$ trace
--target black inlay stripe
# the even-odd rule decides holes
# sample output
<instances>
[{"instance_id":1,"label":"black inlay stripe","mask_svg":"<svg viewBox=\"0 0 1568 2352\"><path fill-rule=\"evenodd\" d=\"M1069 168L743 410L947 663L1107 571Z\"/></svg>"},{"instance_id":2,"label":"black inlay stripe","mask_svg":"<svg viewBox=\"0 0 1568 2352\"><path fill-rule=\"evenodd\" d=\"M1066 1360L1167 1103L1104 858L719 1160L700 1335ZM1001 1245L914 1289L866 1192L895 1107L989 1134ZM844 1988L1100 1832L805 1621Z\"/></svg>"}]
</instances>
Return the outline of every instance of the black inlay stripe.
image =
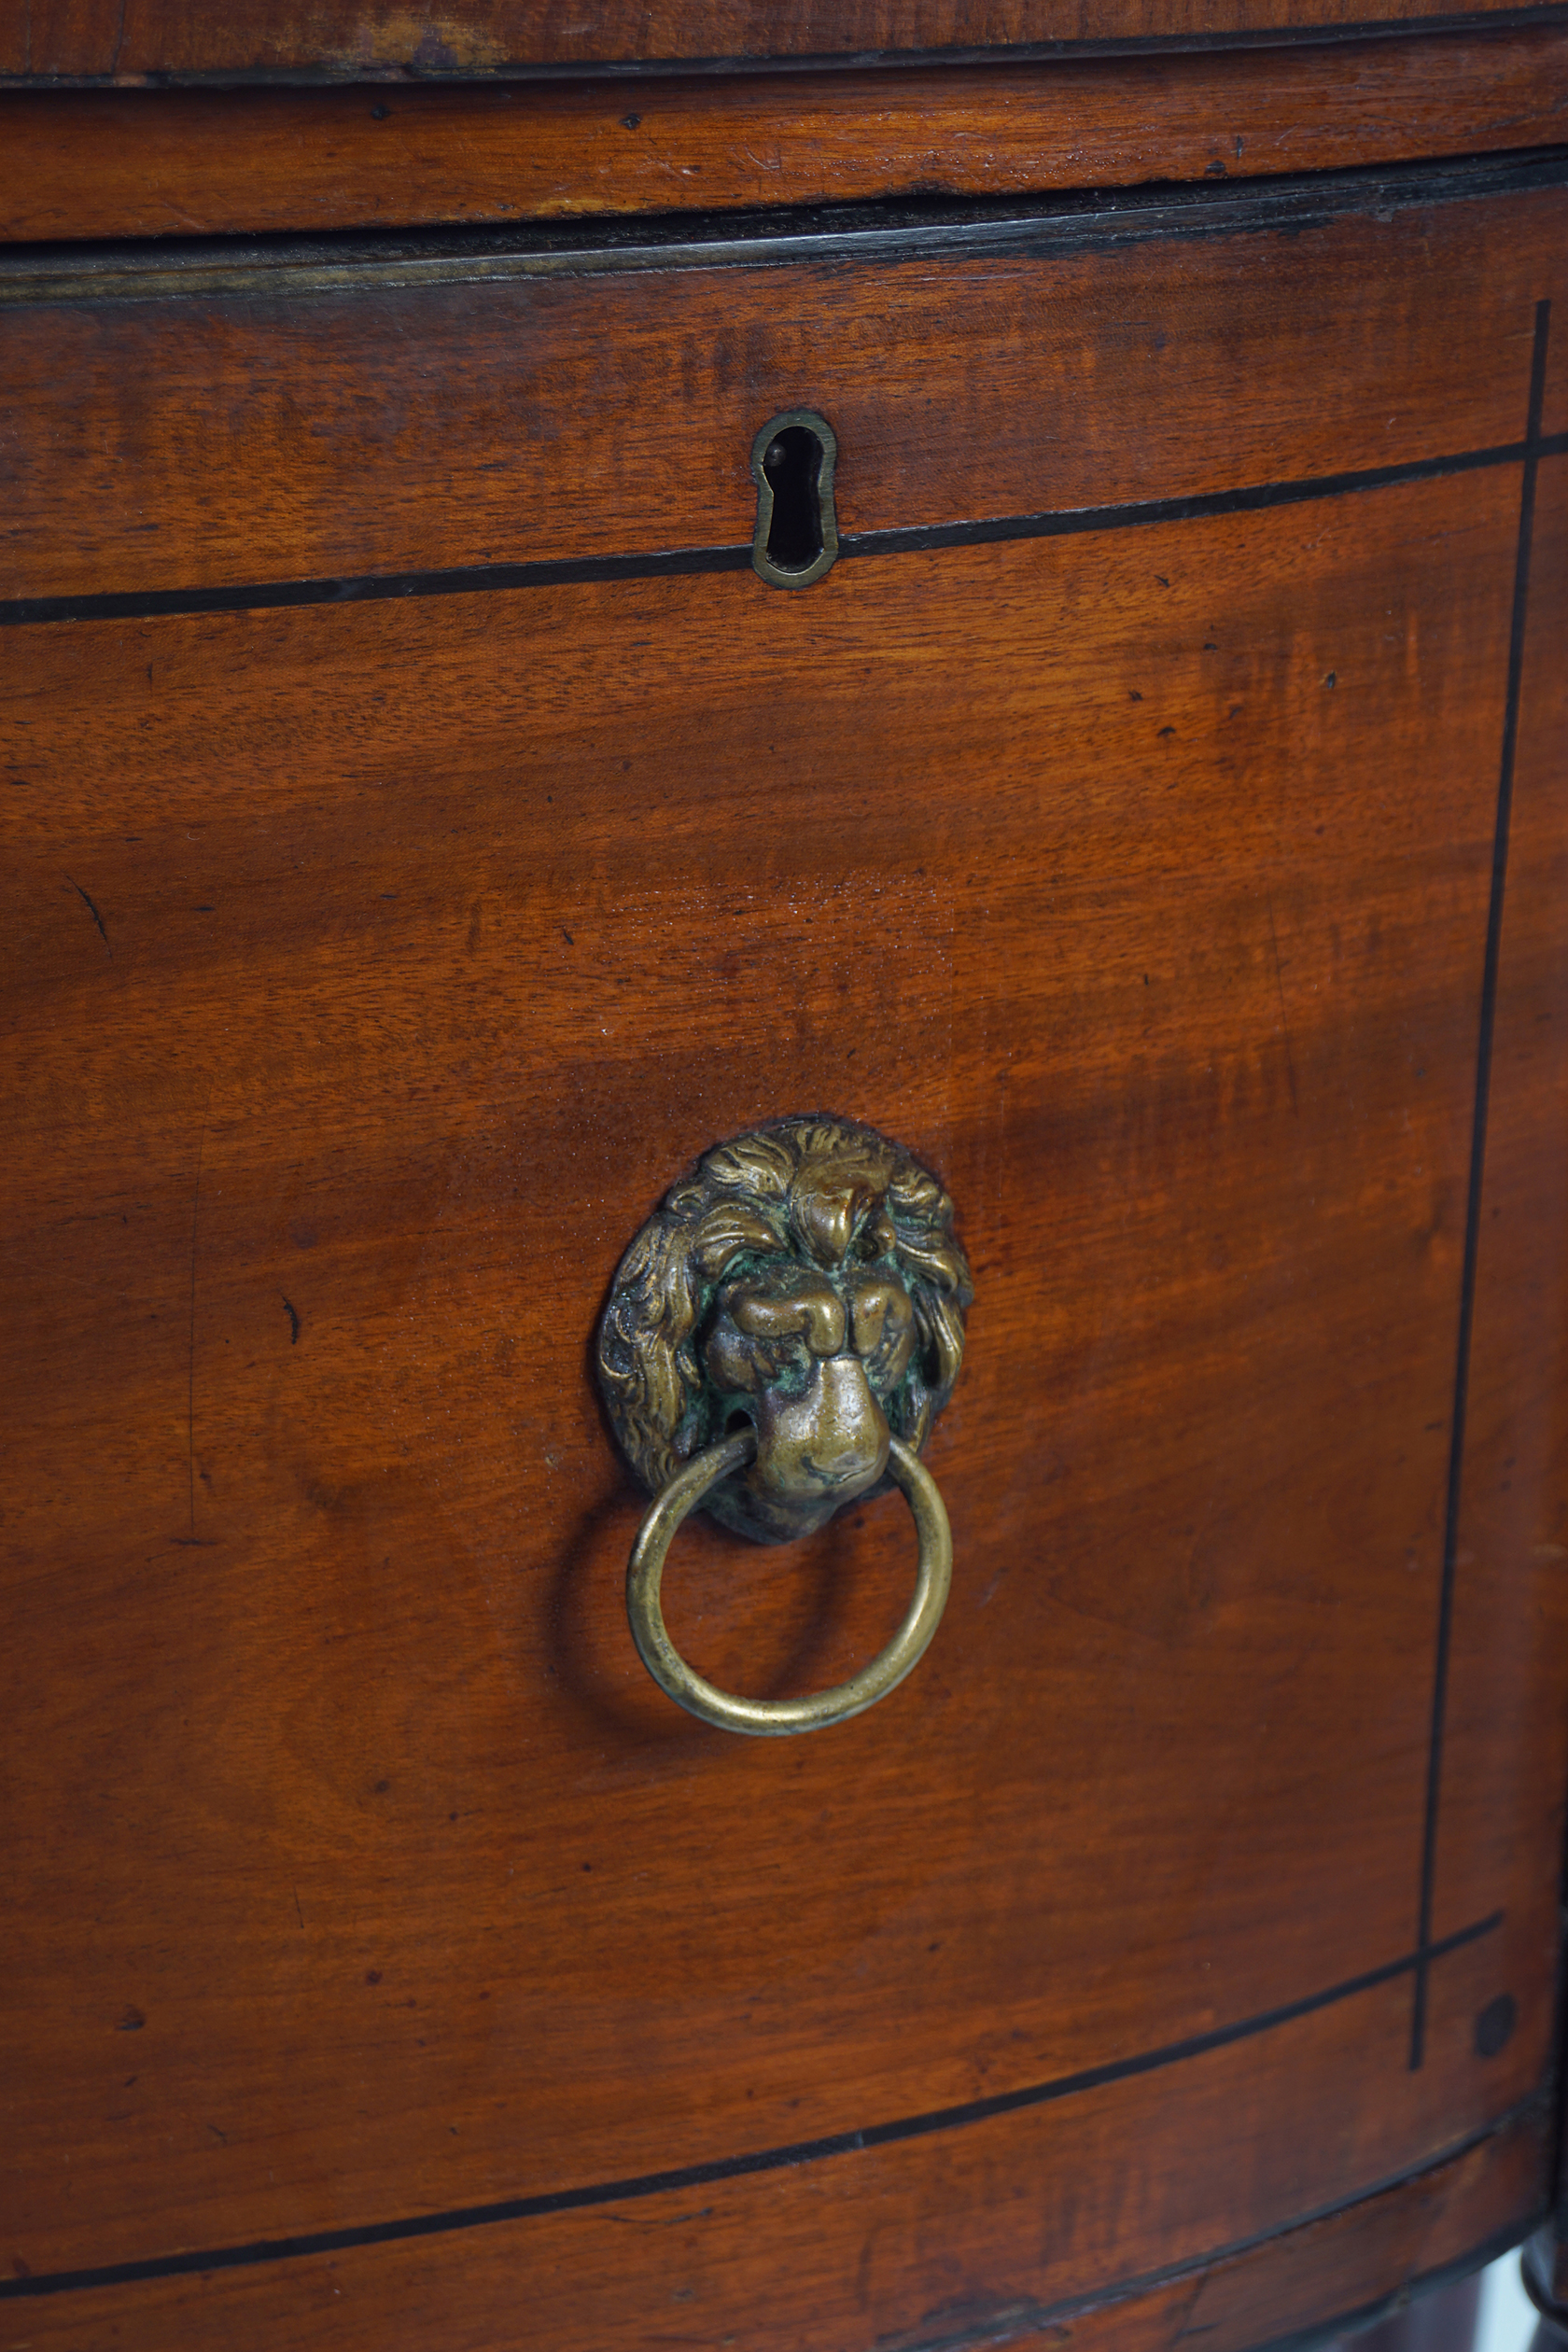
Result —
<instances>
[{"instance_id":1,"label":"black inlay stripe","mask_svg":"<svg viewBox=\"0 0 1568 2352\"><path fill-rule=\"evenodd\" d=\"M203 588L119 592L20 599L0 604L0 626L23 626L67 622L144 618L499 592L609 581L635 580L748 569L751 561L750 541L742 544L573 559L553 559L396 573L245 583Z\"/></svg>"},{"instance_id":2,"label":"black inlay stripe","mask_svg":"<svg viewBox=\"0 0 1568 2352\"><path fill-rule=\"evenodd\" d=\"M535 280L570 280L608 273L813 267L882 269L935 259L1043 259L1197 237L1303 232L1356 212L1377 216L1559 188L1568 179L1568 155L1561 147L1385 167L1057 193L1044 210L1019 209L1015 197L972 197L959 203L914 197L881 202L510 225L504 228L194 238L0 249L0 307L195 300L293 301Z\"/></svg>"},{"instance_id":3,"label":"black inlay stripe","mask_svg":"<svg viewBox=\"0 0 1568 2352\"><path fill-rule=\"evenodd\" d=\"M38 2296L259 2264L520 2220L693 2189L870 2149L964 2127L1134 2079L1249 2039L1395 1980L1496 1930L1505 1914L1499 1910L1421 1953L1414 1952L1313 1995L1210 2032L1036 2085L841 2134L658 2173L362 2226L84 2269L0 2280L0 2299Z\"/></svg>"},{"instance_id":4,"label":"black inlay stripe","mask_svg":"<svg viewBox=\"0 0 1568 2352\"><path fill-rule=\"evenodd\" d=\"M493 593L565 585L747 570L752 559L748 542L618 555L555 559L402 572L152 591L130 591L25 598L0 603L0 626L21 626ZM864 532L840 538L841 558L893 556L959 547L1099 532L1259 511L1520 462L1527 455L1527 443L1518 442L1382 467L1172 498ZM1533 444L1535 457L1568 452L1567 431Z\"/></svg>"},{"instance_id":5,"label":"black inlay stripe","mask_svg":"<svg viewBox=\"0 0 1568 2352\"><path fill-rule=\"evenodd\" d=\"M1255 511L1517 463L1526 455L1526 443L1518 442L1387 466L1162 500L931 526L917 526L860 534L841 540L841 554L848 556L925 552L947 547L1071 535ZM1541 448L1568 447L1568 432Z\"/></svg>"},{"instance_id":6,"label":"black inlay stripe","mask_svg":"<svg viewBox=\"0 0 1568 2352\"><path fill-rule=\"evenodd\" d=\"M1544 300L1536 304L1514 581L1504 722L1479 1016L1476 1079L1447 1490L1420 1888L1409 2067L1418 2070L1423 2062L1440 1797L1463 1481L1468 1375L1484 1176L1489 1093L1523 658L1537 470L1540 455L1561 443L1561 435L1546 444L1541 438L1550 307Z\"/></svg>"}]
</instances>

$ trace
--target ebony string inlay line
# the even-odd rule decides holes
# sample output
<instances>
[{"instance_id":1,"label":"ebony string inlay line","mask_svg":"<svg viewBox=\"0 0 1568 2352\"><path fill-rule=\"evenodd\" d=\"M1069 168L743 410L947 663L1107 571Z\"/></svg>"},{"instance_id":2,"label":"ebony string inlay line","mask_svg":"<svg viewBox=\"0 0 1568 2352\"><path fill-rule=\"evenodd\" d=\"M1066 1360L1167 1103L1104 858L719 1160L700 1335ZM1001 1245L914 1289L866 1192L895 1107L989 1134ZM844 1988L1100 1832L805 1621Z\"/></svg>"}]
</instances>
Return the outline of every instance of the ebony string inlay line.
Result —
<instances>
[{"instance_id":1,"label":"ebony string inlay line","mask_svg":"<svg viewBox=\"0 0 1568 2352\"><path fill-rule=\"evenodd\" d=\"M1418 2070L1424 2057L1431 1927L1434 1909L1439 1809L1462 1496L1468 1377L1483 1187L1489 1096L1507 854L1523 662L1537 469L1541 455L1560 450L1568 437L1541 438L1550 305L1544 300L1536 305L1515 566L1504 723L1478 1027L1476 1078L1445 1514L1416 1944L1421 1956L1414 1972L1409 2067Z\"/></svg>"},{"instance_id":2,"label":"ebony string inlay line","mask_svg":"<svg viewBox=\"0 0 1568 2352\"><path fill-rule=\"evenodd\" d=\"M0 602L0 626L24 626L499 593L603 581L633 581L749 570L753 549L747 543L703 546L647 553L185 588L39 596ZM1521 441L1387 466L1163 499L885 529L839 537L839 558L875 558L939 552L944 549L1087 534L1254 511L1484 469L1568 452L1568 432L1527 443Z\"/></svg>"},{"instance_id":3,"label":"ebony string inlay line","mask_svg":"<svg viewBox=\"0 0 1568 2352\"><path fill-rule=\"evenodd\" d=\"M259 2264L532 2219L692 2189L852 2154L959 2129L1119 2083L1255 2037L1401 1978L1497 1930L1505 1915L1499 1910L1420 1952L1413 1952L1315 1994L1197 2036L1034 2085L849 2132L657 2173L384 2222L104 2266L0 2281L0 2300L41 2296ZM1358 2188L1356 2199L1373 2192Z\"/></svg>"}]
</instances>

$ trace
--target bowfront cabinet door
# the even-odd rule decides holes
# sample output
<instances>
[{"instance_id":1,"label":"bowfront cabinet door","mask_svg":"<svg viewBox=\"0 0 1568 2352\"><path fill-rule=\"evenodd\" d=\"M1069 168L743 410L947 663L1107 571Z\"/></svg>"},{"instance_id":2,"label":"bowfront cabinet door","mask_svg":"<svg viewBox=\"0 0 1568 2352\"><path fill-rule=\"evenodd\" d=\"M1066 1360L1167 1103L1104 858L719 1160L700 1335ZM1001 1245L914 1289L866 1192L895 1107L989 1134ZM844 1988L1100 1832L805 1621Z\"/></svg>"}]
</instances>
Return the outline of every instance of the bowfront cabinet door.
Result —
<instances>
[{"instance_id":1,"label":"bowfront cabinet door","mask_svg":"<svg viewBox=\"0 0 1568 2352\"><path fill-rule=\"evenodd\" d=\"M1568 201L1559 165L1502 162L1255 190L778 223L15 257L0 266L7 370L5 858L8 1685L6 2338L35 2346L744 2346L761 2352L926 2352L987 2339L1240 2352L1519 2235L1546 2205L1564 1729L1568 786ZM593 1335L621 1253L667 1189L725 1137L817 1112L874 1126L934 1169L955 1202L975 1288L962 1377L926 1449L954 1533L953 1598L922 1665L869 1714L807 1738L750 1741L690 1720L646 1676L626 1628L624 1561L645 1504L596 1400ZM841 1682L886 1643L908 1603L915 1543L895 1495L778 1549L689 1520L665 1575L671 1635L719 1686L774 1698ZM782 591L754 567L759 429L799 410L832 428L836 561Z\"/></svg>"}]
</instances>

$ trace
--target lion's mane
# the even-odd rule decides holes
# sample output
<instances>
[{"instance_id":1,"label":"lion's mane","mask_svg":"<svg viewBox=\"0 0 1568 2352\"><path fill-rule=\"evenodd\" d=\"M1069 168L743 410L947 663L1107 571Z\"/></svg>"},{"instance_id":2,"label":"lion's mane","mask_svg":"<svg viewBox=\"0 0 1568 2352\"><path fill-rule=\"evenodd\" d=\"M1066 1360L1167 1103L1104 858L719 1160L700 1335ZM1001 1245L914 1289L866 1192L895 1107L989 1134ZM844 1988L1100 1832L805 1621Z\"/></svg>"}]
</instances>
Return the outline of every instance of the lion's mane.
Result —
<instances>
[{"instance_id":1,"label":"lion's mane","mask_svg":"<svg viewBox=\"0 0 1568 2352\"><path fill-rule=\"evenodd\" d=\"M964 1313L973 1296L968 1262L953 1230L953 1205L935 1178L908 1154L855 1123L819 1115L786 1119L708 1151L693 1174L675 1185L623 1259L599 1328L598 1371L622 1442L649 1491L659 1491L686 1461L721 1435L696 1348L718 1285L734 1261L749 1254L810 1255L802 1212L814 1195L838 1193L850 1182L874 1193L893 1227L895 1263L914 1305L918 1342L910 1368L887 1407L893 1432L917 1451L957 1379L963 1351Z\"/></svg>"}]
</instances>

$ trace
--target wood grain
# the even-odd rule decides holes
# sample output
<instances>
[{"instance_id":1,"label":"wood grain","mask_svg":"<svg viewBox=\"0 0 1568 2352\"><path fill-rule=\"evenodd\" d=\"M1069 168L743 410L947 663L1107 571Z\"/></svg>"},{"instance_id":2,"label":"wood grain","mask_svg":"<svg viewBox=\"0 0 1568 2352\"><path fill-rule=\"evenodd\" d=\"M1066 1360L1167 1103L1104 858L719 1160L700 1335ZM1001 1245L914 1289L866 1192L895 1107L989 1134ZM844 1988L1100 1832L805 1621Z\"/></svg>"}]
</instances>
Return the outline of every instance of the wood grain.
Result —
<instances>
[{"instance_id":1,"label":"wood grain","mask_svg":"<svg viewBox=\"0 0 1568 2352\"><path fill-rule=\"evenodd\" d=\"M1559 456L1540 469L1498 994L1472 1356L1437 1892L1437 1932L1458 1920L1477 1888L1473 1841L1485 1820L1515 1826L1493 1844L1494 1860L1519 1889L1536 1867L1529 1857L1561 1839L1568 1764L1561 1686L1545 1661L1556 1645L1553 1628L1568 1603L1568 1202L1561 1179L1568 1163L1568 957L1561 917L1568 885L1568 696L1555 617L1568 590L1568 462ZM1505 1681L1520 1716L1535 1725L1541 1770L1520 1780L1493 1741L1492 1677ZM1506 1994L1505 1940L1498 1946L1497 1998ZM1546 1571L1537 1585L1525 1561Z\"/></svg>"},{"instance_id":2,"label":"wood grain","mask_svg":"<svg viewBox=\"0 0 1568 2352\"><path fill-rule=\"evenodd\" d=\"M552 67L710 65L914 56L982 54L1087 43L1198 43L1269 35L1299 37L1372 26L1435 24L1498 14L1527 20L1537 9L1516 0L1476 0L1463 12L1433 7L1432 0L1057 0L1046 10L1023 0L813 0L786 7L774 0L611 0L587 13L539 7L527 0L448 0L438 9L414 8L394 0L231 0L219 10L200 0L31 0L0 25L0 72L24 81L285 77L470 79Z\"/></svg>"},{"instance_id":3,"label":"wood grain","mask_svg":"<svg viewBox=\"0 0 1568 2352\"><path fill-rule=\"evenodd\" d=\"M1517 465L1284 511L838 567L819 592L779 598L748 575L18 633L9 864L12 1426L10 1719L24 1727L8 1841L15 1981L7 2205L17 2256L37 2271L366 2223L745 2154L1029 2086L1259 2015L1401 1958L1414 1924L1476 1035L1519 497ZM595 1408L585 1353L609 1272L657 1193L716 1135L823 1100L897 1134L944 1171L960 1205L978 1284L965 1378L931 1448L963 1564L940 1643L904 1690L834 1738L755 1747L691 1727L646 1683L625 1635L620 1572L637 1509ZM1015 2118L992 2180L1073 2182L1044 2261L1050 2298L1253 2235L1432 2159L1537 2088L1552 2034L1553 1872L1490 1873L1499 1828L1453 1811L1451 1864L1508 1923L1437 1964L1428 2064L1408 2071L1407 1977L1209 2057ZM755 1689L828 1679L886 1635L908 1575L896 1502L794 1560L691 1531L672 1574L671 1625L704 1671ZM1473 2044L1505 1932L1518 2030L1484 2063ZM1549 1659L1556 1568L1518 1565ZM1536 1736L1496 1689L1492 1737Z\"/></svg>"},{"instance_id":4,"label":"wood grain","mask_svg":"<svg viewBox=\"0 0 1568 2352\"><path fill-rule=\"evenodd\" d=\"M1182 215L1057 220L996 254L935 253L891 238L875 259L609 270L581 277L388 284L368 264L346 289L283 266L241 272L227 294L126 274L85 281L81 300L28 303L7 319L3 535L13 596L168 589L750 543L756 511L749 453L758 426L785 406L819 406L836 429L840 527L847 534L1197 495L1511 445L1522 435L1535 302L1557 290L1568 309L1568 196L1555 185L1528 194L1405 205L1380 183L1352 183L1252 227L1251 200L1195 200Z\"/></svg>"},{"instance_id":5,"label":"wood grain","mask_svg":"<svg viewBox=\"0 0 1568 2352\"><path fill-rule=\"evenodd\" d=\"M1519 1703L1554 1728L1561 1718L1560 1694L1541 1686L1532 1649L1533 1618L1513 1635L1502 1622L1513 1601L1512 1569L1524 1553L1568 1568L1562 1496L1568 1475L1568 1430L1560 1387L1568 1319L1561 1305L1568 1249L1561 1170L1568 1155L1568 986L1560 919L1568 880L1563 781L1568 707L1550 618L1568 582L1568 469L1559 458L1541 469L1513 822L1514 855L1505 908L1495 1052L1506 1080L1491 1114L1466 1463L1463 1569L1456 1613L1454 1709L1448 1739L1456 1768L1445 1802L1476 1821L1484 1808L1521 1802L1539 1809L1538 1838L1551 1837L1561 1777L1547 1770L1526 1796L1491 1751L1466 1663L1512 1640ZM1555 2226L1534 2241L1539 2277L1560 2300L1568 2300L1568 2216L1560 2165ZM1446 1908L1463 1903L1463 1864L1448 1852L1446 1819L1439 1887ZM1509 1854L1509 1868L1521 1869L1528 1833Z\"/></svg>"},{"instance_id":6,"label":"wood grain","mask_svg":"<svg viewBox=\"0 0 1568 2352\"><path fill-rule=\"evenodd\" d=\"M563 2352L598 2352L606 2343L749 2344L764 2352L837 2352L846 2344L910 2352L956 2352L957 2346L1003 2343L1031 2352L1187 2352L1196 2332L1213 2352L1242 2352L1384 2304L1391 2276L1408 2281L1500 2247L1539 2205L1550 2135L1532 2114L1418 2178L1239 2251L1211 2252L1155 2282L1114 2276L1067 2303L1051 2301L1057 2210L1021 2185L1053 2168L1038 2148L982 2147L976 2135L926 2144L915 2166L907 2150L870 2151L859 2159L647 2201L645 2205L464 2232L456 2235L84 2292L13 2306L17 2338L32 2352L157 2352L173 2341L199 2352L249 2339L307 2352L350 2341L412 2352L437 2324L452 2352L506 2352L544 2341ZM1102 2153L1129 2163L1134 2193L1143 2180L1136 2136ZM933 2233L930 2217L934 2194L944 2227Z\"/></svg>"},{"instance_id":7,"label":"wood grain","mask_svg":"<svg viewBox=\"0 0 1568 2352\"><path fill-rule=\"evenodd\" d=\"M623 84L511 82L370 89L83 91L0 96L0 132L9 164L0 196L0 239L55 240L518 221L523 218L860 201L890 197L1024 195L1053 189L1267 175L1547 145L1561 138L1568 107L1568 30L1553 23L1519 31L1351 43L1339 47L881 72L652 79L630 101Z\"/></svg>"},{"instance_id":8,"label":"wood grain","mask_svg":"<svg viewBox=\"0 0 1568 2352\"><path fill-rule=\"evenodd\" d=\"M765 2352L945 2352L979 2342L1226 2352L1357 2316L1530 2228L1550 2195L1568 1654L1568 456L1519 460L1538 303L1564 294L1564 189L1533 163L1045 206L1050 188L1319 170L1558 138L1568 47L1555 24L1243 54L1042 61L1016 45L1331 31L1337 0L1001 7L464 8L437 21L387 8L39 0L0 29L0 72L42 77L369 77L380 90L113 91L5 97L11 236L156 238L145 250L6 258L7 595L78 597L409 573L385 600L116 615L4 630L5 1427L6 2003L0 2007L0 2267L18 2347L751 2345ZM719 1135L817 1106L872 1120L937 1166L956 1196L978 1284L965 1376L930 1449L958 1541L955 1599L920 1673L874 1714L819 1740L742 1743L680 1717L637 1665L620 1587L640 1505L595 1401L590 1338L619 1252L667 1183ZM839 1679L885 1641L907 1596L910 1532L892 1498L791 1553L685 1529L666 1589L676 1639L719 1682L777 1694ZM833 419L847 556L817 590L780 598L740 567L434 595L441 568L746 546L757 423L800 401ZM1019 197L1031 220L842 245L540 226L566 217L893 196ZM1138 526L895 550L867 535L1158 499ZM609 63L787 63L896 50L902 69L509 81ZM223 234L515 221L516 236L222 245ZM1500 770L1514 783L1495 1000L1486 972ZM1456 1365L1474 1271L1460 1517L1449 1526ZM1219 513L1191 501L1323 477L1300 501ZM1472 1252L1466 1203L1489 1040L1485 1176ZM1425 2042L1411 2065L1420 1925L1431 1897ZM1545 429L1568 428L1561 301ZM1533 480L1537 546L1527 612L1516 564Z\"/></svg>"}]
</instances>

